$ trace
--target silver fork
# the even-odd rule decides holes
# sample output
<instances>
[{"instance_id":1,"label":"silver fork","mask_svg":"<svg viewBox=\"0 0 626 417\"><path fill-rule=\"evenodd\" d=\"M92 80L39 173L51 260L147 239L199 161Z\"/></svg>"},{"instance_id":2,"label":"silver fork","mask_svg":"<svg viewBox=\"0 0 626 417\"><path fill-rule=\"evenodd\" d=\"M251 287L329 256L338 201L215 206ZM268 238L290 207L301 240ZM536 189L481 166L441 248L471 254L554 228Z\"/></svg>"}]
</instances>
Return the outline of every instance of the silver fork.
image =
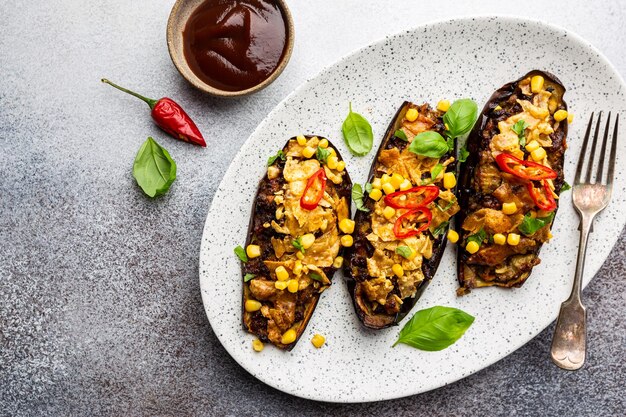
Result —
<instances>
[{"instance_id":1,"label":"silver fork","mask_svg":"<svg viewBox=\"0 0 626 417\"><path fill-rule=\"evenodd\" d=\"M569 370L576 370L582 367L585 361L586 353L586 310L581 301L582 282L588 236L595 216L607 206L611 197L616 155L619 115L616 116L611 143L611 149L606 174L604 169L611 122L611 113L608 114L599 160L595 159L602 116L601 111L597 118L593 140L593 144L589 148L589 139L594 119L594 113L590 117L577 167L575 181L572 189L573 197L573 203L581 218L579 249L572 291L568 299L562 303L551 346L551 356L554 363L561 368ZM594 162L598 162L594 177L593 172ZM584 165L586 165L586 171L583 176Z\"/></svg>"}]
</instances>

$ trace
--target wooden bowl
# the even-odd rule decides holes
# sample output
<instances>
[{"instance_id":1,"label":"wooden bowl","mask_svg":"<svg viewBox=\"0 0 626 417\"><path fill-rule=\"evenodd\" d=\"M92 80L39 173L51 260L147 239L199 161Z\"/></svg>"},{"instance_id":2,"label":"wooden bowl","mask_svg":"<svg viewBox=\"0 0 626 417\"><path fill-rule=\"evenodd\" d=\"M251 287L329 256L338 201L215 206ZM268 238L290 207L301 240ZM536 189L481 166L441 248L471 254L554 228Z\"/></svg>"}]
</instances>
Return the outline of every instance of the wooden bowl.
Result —
<instances>
[{"instance_id":1,"label":"wooden bowl","mask_svg":"<svg viewBox=\"0 0 626 417\"><path fill-rule=\"evenodd\" d=\"M282 72L286 66L292 54L294 41L294 23L290 12L284 0L274 0L284 16L286 27L286 49L276 69L272 72L270 76L260 83L252 87L243 90L235 91L223 90L210 85L203 81L192 71L187 62L185 57L183 43L183 32L188 21L193 11L205 1L203 0L177 0L173 7L168 20L167 27L167 43L170 56L175 66L181 75L195 87L211 95L221 97L236 97L248 95L261 90L273 82Z\"/></svg>"}]
</instances>

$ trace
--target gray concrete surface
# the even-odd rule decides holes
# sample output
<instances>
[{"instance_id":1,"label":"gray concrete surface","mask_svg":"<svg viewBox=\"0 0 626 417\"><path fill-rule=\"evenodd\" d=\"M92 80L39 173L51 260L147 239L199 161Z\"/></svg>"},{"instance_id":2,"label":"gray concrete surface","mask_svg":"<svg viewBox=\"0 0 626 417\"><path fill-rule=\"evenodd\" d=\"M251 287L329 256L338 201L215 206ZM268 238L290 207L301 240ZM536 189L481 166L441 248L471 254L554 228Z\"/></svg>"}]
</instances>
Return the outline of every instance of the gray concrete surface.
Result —
<instances>
[{"instance_id":1,"label":"gray concrete surface","mask_svg":"<svg viewBox=\"0 0 626 417\"><path fill-rule=\"evenodd\" d=\"M350 51L390 34L433 20L475 14L504 14L534 17L560 25L579 33L602 51L625 76L626 2L569 0L552 2L452 1L387 2L368 0L290 2L298 33L292 61L276 83L253 97L227 101L209 98L189 87L170 63L165 43L165 24L172 1L10 1L0 3L0 148L3 156L0 166L0 416L78 415L337 416L350 415L501 416L622 416L626 414L625 292L626 238L624 232L606 263L584 294L589 308L589 361L583 370L571 374L558 369L547 359L552 326L512 355L473 376L433 392L389 402L343 406L306 401L275 391L251 377L228 356L211 330L203 311L198 284L198 253L205 214L223 172L240 146L267 112L299 84ZM196 119L209 144L206 151L168 138L151 123L147 106L98 82L104 76L156 98L166 94L179 100ZM131 167L137 149L149 134L166 147L178 163L178 179L165 197L152 201L143 196L132 180Z\"/></svg>"}]
</instances>

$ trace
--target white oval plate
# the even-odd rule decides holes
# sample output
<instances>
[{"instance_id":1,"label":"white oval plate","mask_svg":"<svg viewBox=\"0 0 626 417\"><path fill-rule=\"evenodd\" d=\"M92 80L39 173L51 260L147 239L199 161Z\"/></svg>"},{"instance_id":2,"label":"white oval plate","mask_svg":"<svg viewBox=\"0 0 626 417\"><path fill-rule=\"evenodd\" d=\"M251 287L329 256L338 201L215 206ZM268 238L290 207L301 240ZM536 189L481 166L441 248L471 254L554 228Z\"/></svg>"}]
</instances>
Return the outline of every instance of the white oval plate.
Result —
<instances>
[{"instance_id":1,"label":"white oval plate","mask_svg":"<svg viewBox=\"0 0 626 417\"><path fill-rule=\"evenodd\" d=\"M481 108L494 90L533 69L543 69L556 74L567 88L565 99L577 118L570 128L565 174L571 184L587 119L592 111L611 110L626 116L624 82L607 60L585 41L567 31L538 22L509 18L492 17L445 21L424 26L388 38L349 55L297 89L265 118L235 157L218 188L207 217L200 255L200 281L204 306L214 332L230 355L256 378L280 390L304 398L334 402L356 402L392 399L435 389L469 375L492 364L525 344L555 319L561 302L569 295L576 260L578 219L571 202L571 192L564 193L554 229L555 238L541 250L542 262L522 288L509 290L493 288L481 289L459 298L454 294L457 286L453 245L449 245L435 277L412 312L436 305L455 306L477 317L473 325L457 343L441 352L423 352L404 345L391 348L401 327L374 332L364 330L357 319L341 273L335 275L332 286L322 296L314 314L298 345L289 353L269 346L260 354L251 349L252 336L243 331L241 321L241 270L232 248L245 242L253 198L268 157L280 149L288 138L298 134L319 134L330 138L344 156L353 182L363 182L388 123L404 99L435 104L439 99L474 98ZM596 220L588 249L585 286L604 262L625 224L625 179L623 166L626 141L620 140L613 202ZM343 142L340 129L350 103L371 122L376 139L374 150L364 157L352 157ZM318 351L309 341L315 332L325 335L328 343Z\"/></svg>"}]
</instances>

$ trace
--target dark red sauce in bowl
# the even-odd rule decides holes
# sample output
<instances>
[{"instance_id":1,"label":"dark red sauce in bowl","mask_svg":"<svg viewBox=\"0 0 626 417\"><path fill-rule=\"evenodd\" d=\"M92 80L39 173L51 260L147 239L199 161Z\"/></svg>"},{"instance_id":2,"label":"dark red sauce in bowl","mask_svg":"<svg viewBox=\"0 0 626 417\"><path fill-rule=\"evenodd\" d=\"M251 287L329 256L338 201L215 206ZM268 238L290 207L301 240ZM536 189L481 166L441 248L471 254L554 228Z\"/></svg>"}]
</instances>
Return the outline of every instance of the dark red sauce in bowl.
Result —
<instances>
[{"instance_id":1,"label":"dark red sauce in bowl","mask_svg":"<svg viewBox=\"0 0 626 417\"><path fill-rule=\"evenodd\" d=\"M203 82L217 89L232 92L247 90L264 82L279 68L288 49L288 27L285 16L278 3L273 0L206 0L193 11L185 26L182 37L185 60L193 73Z\"/></svg>"}]
</instances>

